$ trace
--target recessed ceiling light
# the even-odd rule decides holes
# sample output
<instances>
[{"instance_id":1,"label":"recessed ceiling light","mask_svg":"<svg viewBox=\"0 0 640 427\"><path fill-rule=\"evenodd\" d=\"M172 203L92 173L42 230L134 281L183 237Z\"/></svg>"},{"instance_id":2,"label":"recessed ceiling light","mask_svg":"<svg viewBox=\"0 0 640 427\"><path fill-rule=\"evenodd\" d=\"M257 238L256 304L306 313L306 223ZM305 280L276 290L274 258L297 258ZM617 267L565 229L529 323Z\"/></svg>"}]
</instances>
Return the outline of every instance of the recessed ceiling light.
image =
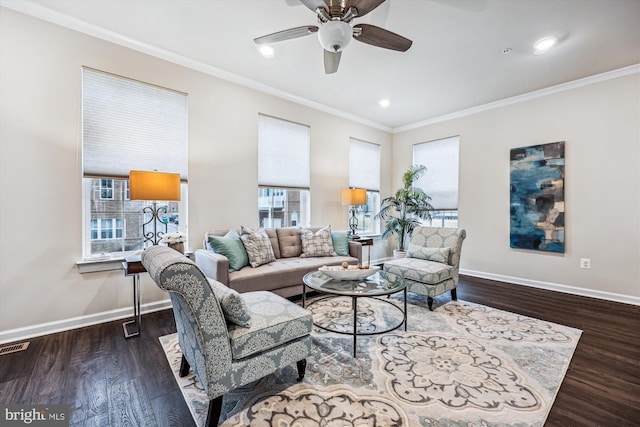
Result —
<instances>
[{"instance_id":1,"label":"recessed ceiling light","mask_svg":"<svg viewBox=\"0 0 640 427\"><path fill-rule=\"evenodd\" d=\"M259 49L259 50L263 57L269 59L273 58L275 53L273 48L269 45L261 45Z\"/></svg>"},{"instance_id":2,"label":"recessed ceiling light","mask_svg":"<svg viewBox=\"0 0 640 427\"><path fill-rule=\"evenodd\" d=\"M544 38L539 40L533 45L534 51L533 53L536 55L544 53L548 51L551 47L555 45L557 41L557 37L546 37Z\"/></svg>"},{"instance_id":3,"label":"recessed ceiling light","mask_svg":"<svg viewBox=\"0 0 640 427\"><path fill-rule=\"evenodd\" d=\"M387 99L383 99L378 102L379 106L383 108L388 108L390 105L390 101Z\"/></svg>"}]
</instances>

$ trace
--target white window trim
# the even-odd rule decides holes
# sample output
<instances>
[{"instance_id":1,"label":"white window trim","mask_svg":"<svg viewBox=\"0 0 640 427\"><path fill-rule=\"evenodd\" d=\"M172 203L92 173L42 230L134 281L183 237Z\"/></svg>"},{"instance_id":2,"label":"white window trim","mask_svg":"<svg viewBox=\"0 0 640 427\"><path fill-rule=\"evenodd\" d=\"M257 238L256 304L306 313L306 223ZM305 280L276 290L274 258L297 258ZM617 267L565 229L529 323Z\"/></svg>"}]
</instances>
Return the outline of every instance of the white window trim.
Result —
<instances>
[{"instance_id":1,"label":"white window trim","mask_svg":"<svg viewBox=\"0 0 640 427\"><path fill-rule=\"evenodd\" d=\"M373 230L363 230L359 227L358 232L361 236L372 237L381 235L381 227L380 220L375 218L375 214L379 211L381 200L380 194L381 158L381 149L380 145L355 138L350 138L349 147L349 188L363 188L367 190L367 198L371 192L377 194L377 205L371 206L372 210ZM360 155L369 158L363 163L360 158L353 158ZM366 171L353 170L366 167Z\"/></svg>"},{"instance_id":2,"label":"white window trim","mask_svg":"<svg viewBox=\"0 0 640 427\"><path fill-rule=\"evenodd\" d=\"M83 66L82 80L83 190L83 255L84 259L78 262L78 266L104 264L107 270L111 269L113 262L137 251L115 252L107 254L91 253L92 242L127 239L127 209L121 210L122 214L114 212L113 216L122 219L122 237L117 237L117 228L115 220L112 225L113 238L101 239L101 216L94 216L98 221L98 239L91 239L91 200L97 201L130 202L128 180L129 170L160 170L164 172L180 173L182 181L179 230L186 233L188 220L187 199L188 97L185 93ZM97 189L90 184L93 178L111 180L111 197L102 197L102 184L97 190L99 194L92 194ZM124 186L115 185L114 179L124 180ZM131 155L131 150L142 155ZM146 154L157 153L155 157ZM105 158L113 161L105 163ZM102 219L110 216L102 214ZM101 271L100 267L91 271ZM162 128L165 123L168 129Z\"/></svg>"}]
</instances>

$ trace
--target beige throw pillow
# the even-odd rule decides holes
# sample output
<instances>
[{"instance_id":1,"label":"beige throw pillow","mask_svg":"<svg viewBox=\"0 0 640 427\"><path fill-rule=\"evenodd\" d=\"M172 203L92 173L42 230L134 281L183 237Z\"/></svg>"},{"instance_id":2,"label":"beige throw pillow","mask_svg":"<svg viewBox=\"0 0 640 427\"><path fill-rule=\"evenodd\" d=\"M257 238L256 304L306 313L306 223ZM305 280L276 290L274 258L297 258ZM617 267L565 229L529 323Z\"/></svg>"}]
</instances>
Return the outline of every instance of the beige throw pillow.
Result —
<instances>
[{"instance_id":1,"label":"beige throw pillow","mask_svg":"<svg viewBox=\"0 0 640 427\"><path fill-rule=\"evenodd\" d=\"M334 256L338 255L334 252L330 226L326 226L315 233L309 229L302 229L300 233L302 244L302 253L299 257L313 257Z\"/></svg>"},{"instance_id":2,"label":"beige throw pillow","mask_svg":"<svg viewBox=\"0 0 640 427\"><path fill-rule=\"evenodd\" d=\"M243 226L241 226L241 231L240 238L244 246L248 256L250 265L254 268L259 266L276 260L271 242L268 235L264 229L258 229L254 230Z\"/></svg>"},{"instance_id":3,"label":"beige throw pillow","mask_svg":"<svg viewBox=\"0 0 640 427\"><path fill-rule=\"evenodd\" d=\"M433 248L425 247L417 245L410 243L409 246L407 256L410 258L415 258L442 263L444 264L448 264L449 256L452 248Z\"/></svg>"}]
</instances>

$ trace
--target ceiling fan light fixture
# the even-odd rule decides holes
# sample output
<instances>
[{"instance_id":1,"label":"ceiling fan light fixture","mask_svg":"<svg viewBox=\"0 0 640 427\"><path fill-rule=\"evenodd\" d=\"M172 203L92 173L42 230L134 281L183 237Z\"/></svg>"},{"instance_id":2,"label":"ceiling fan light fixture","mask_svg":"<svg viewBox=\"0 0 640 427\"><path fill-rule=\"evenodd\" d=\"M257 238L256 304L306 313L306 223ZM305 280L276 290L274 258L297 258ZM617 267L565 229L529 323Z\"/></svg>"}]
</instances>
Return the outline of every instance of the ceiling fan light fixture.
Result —
<instances>
[{"instance_id":1,"label":"ceiling fan light fixture","mask_svg":"<svg viewBox=\"0 0 640 427\"><path fill-rule=\"evenodd\" d=\"M337 20L324 23L320 27L318 33L319 40L324 49L331 52L340 52L348 45L352 38L352 28L348 23Z\"/></svg>"}]
</instances>

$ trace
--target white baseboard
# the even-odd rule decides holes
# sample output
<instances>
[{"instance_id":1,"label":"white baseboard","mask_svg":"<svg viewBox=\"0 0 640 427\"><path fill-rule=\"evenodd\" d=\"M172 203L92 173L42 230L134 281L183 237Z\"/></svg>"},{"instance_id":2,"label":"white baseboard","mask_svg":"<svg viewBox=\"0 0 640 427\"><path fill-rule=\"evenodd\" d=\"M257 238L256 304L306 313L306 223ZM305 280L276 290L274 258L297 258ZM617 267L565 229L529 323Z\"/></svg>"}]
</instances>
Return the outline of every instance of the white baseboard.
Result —
<instances>
[{"instance_id":1,"label":"white baseboard","mask_svg":"<svg viewBox=\"0 0 640 427\"><path fill-rule=\"evenodd\" d=\"M566 293L623 303L635 305L640 305L640 297L636 297L627 295L607 292L589 289L554 283L521 278L491 273L482 272L464 269L460 269L460 274L481 278L503 282Z\"/></svg>"},{"instance_id":2,"label":"white baseboard","mask_svg":"<svg viewBox=\"0 0 640 427\"><path fill-rule=\"evenodd\" d=\"M0 331L0 344L18 341L39 336L55 333L112 321L133 317L133 307L128 307L99 313L35 325L3 331ZM171 301L169 299L150 303L141 305L141 313L145 314L166 309L171 308ZM145 325L141 325L143 334Z\"/></svg>"},{"instance_id":3,"label":"white baseboard","mask_svg":"<svg viewBox=\"0 0 640 427\"><path fill-rule=\"evenodd\" d=\"M132 317L133 308L129 307L99 313L19 328L4 331L0 331L0 344L18 341L40 336L108 322ZM483 272L464 269L460 269L460 274L464 275L531 287L555 291L640 306L640 297L625 295L553 283ZM141 313L145 314L171 308L171 303L169 299L141 305ZM375 260L381 263L388 259Z\"/></svg>"}]
</instances>

